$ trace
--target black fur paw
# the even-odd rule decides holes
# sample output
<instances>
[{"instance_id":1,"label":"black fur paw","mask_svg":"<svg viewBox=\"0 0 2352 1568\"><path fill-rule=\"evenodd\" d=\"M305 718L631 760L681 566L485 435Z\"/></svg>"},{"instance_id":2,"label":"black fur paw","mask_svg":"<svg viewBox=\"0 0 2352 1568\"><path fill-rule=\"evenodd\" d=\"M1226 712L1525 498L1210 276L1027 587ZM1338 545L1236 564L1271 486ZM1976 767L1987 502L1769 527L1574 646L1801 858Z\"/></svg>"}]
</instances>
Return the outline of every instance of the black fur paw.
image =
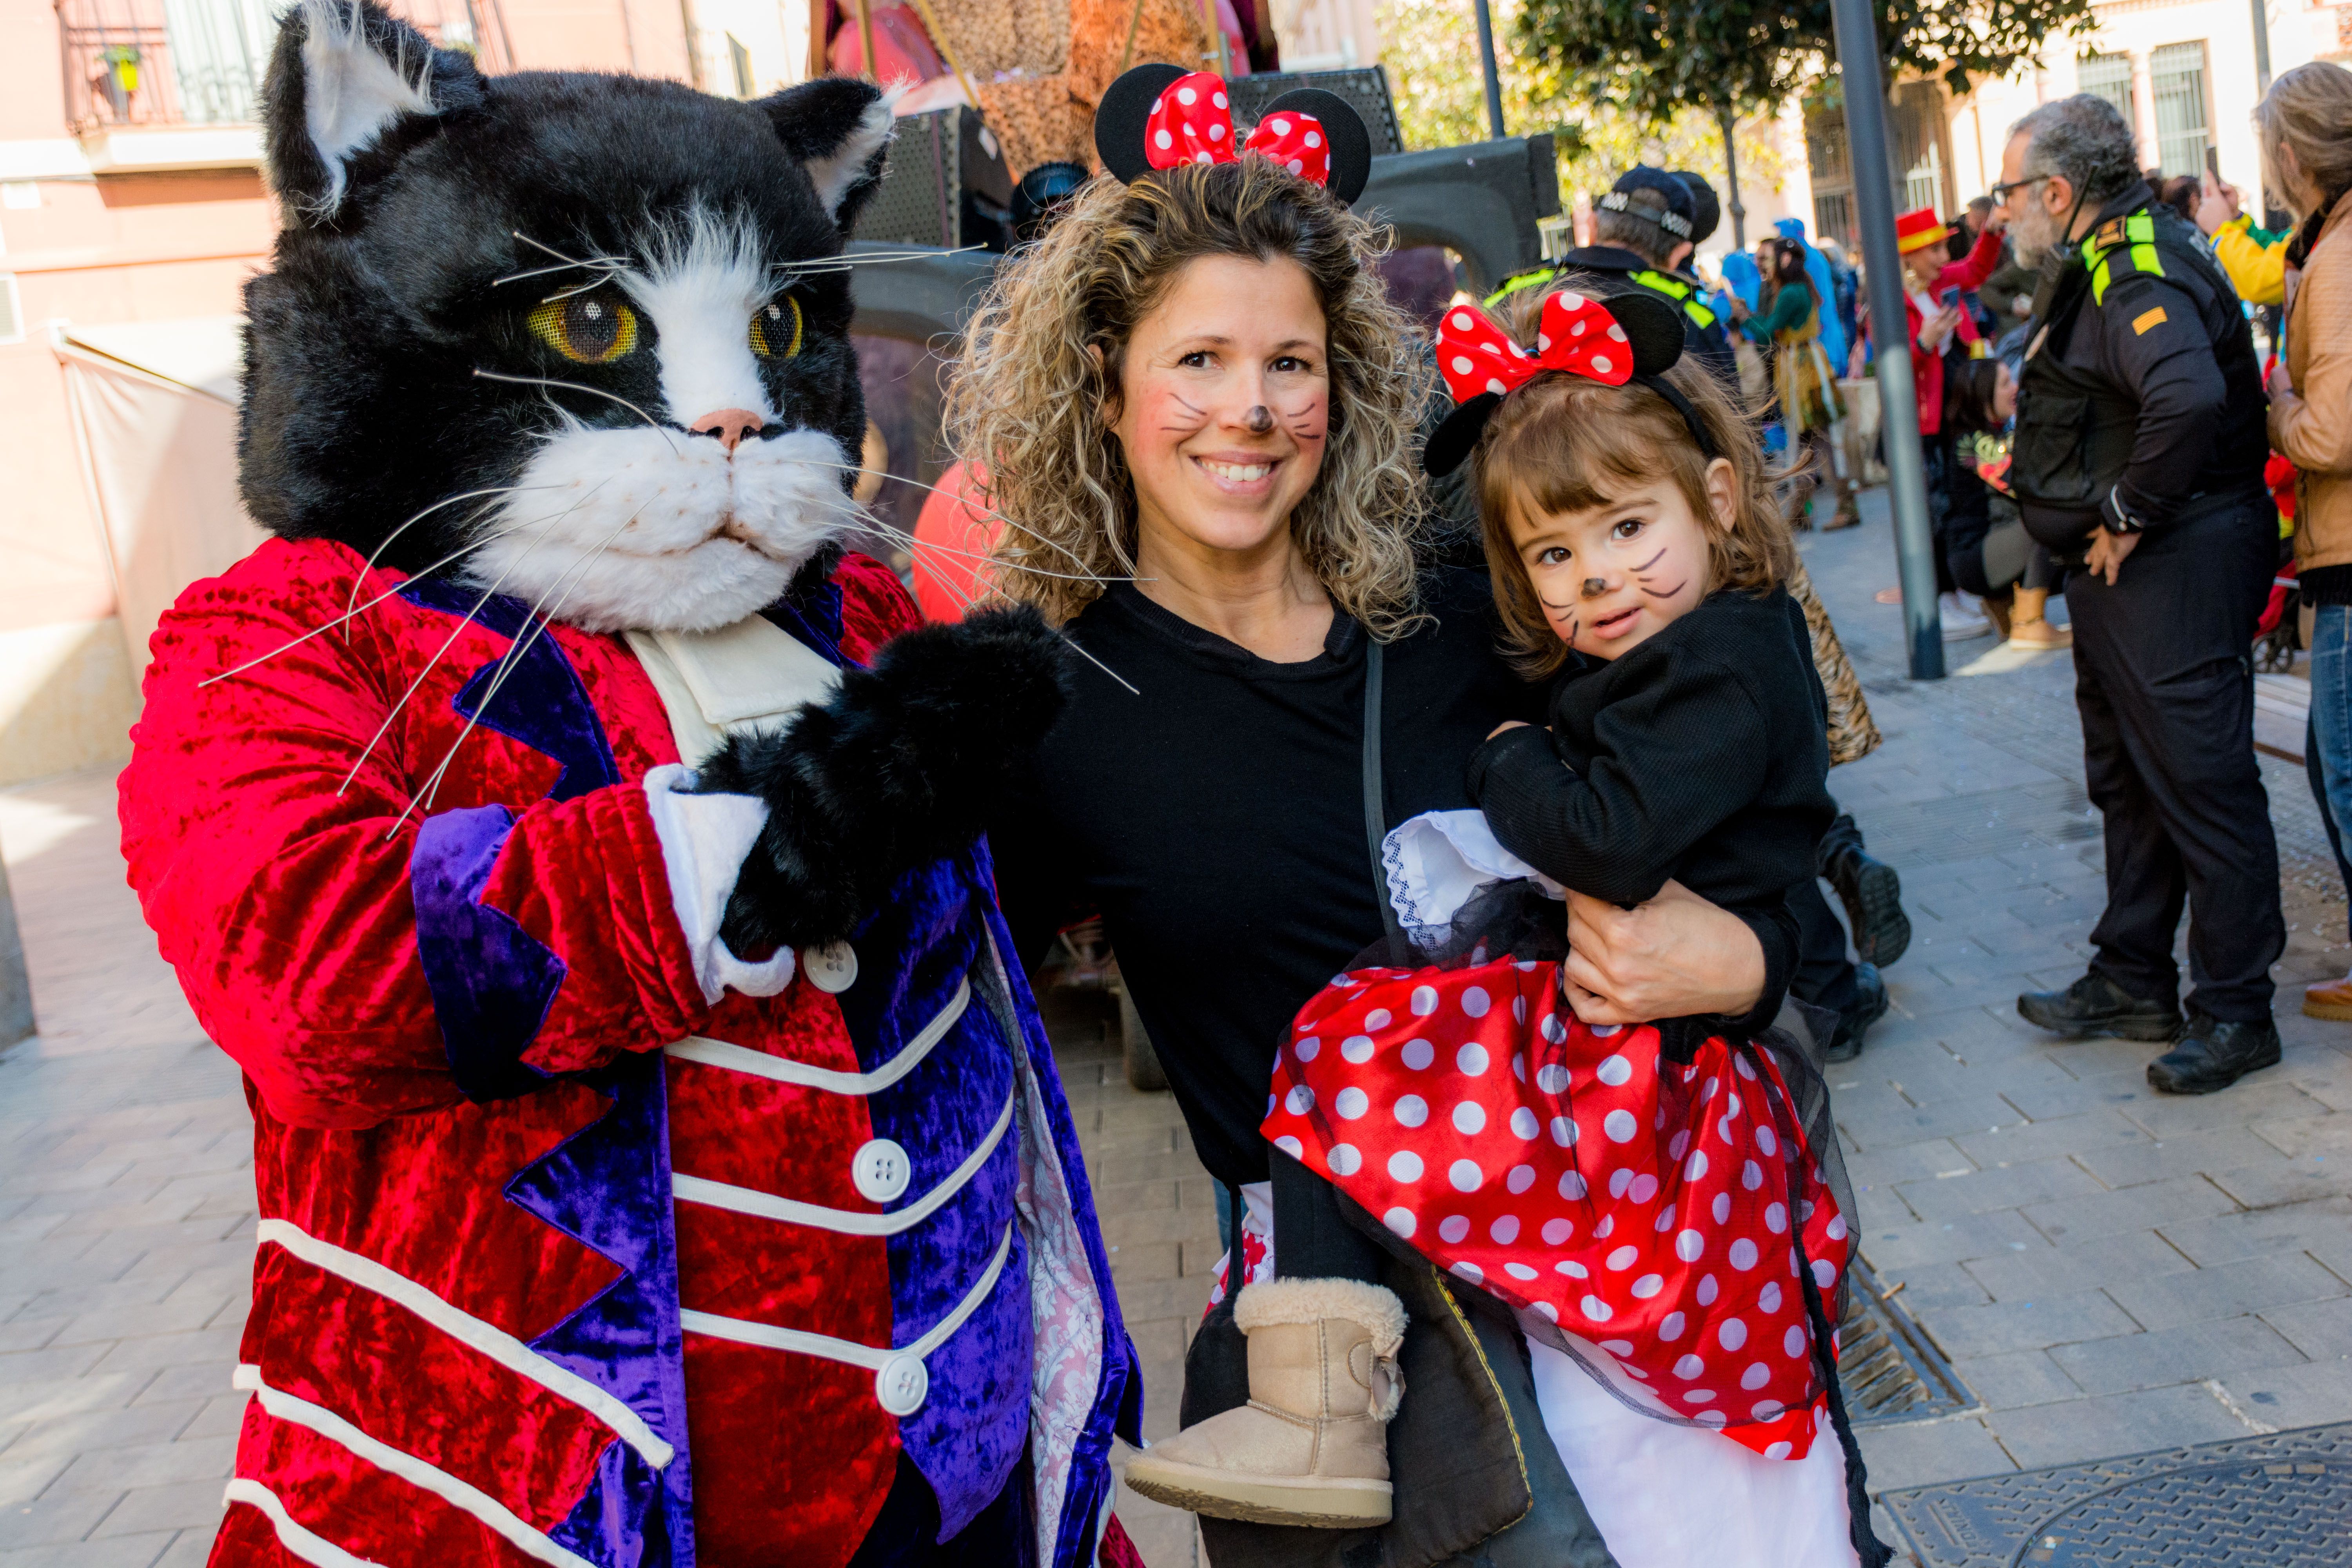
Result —
<instances>
[{"instance_id":1,"label":"black fur paw","mask_svg":"<svg viewBox=\"0 0 2352 1568\"><path fill-rule=\"evenodd\" d=\"M1034 610L1024 607L977 612L960 624L917 628L886 644L869 668L847 670L835 695L775 733L735 737L698 771L700 791L757 795L770 805L769 822L742 868L720 932L733 950L747 956L782 944L803 947L843 939L904 872L960 850L980 833L1065 706L1071 655L1066 643Z\"/></svg>"}]
</instances>

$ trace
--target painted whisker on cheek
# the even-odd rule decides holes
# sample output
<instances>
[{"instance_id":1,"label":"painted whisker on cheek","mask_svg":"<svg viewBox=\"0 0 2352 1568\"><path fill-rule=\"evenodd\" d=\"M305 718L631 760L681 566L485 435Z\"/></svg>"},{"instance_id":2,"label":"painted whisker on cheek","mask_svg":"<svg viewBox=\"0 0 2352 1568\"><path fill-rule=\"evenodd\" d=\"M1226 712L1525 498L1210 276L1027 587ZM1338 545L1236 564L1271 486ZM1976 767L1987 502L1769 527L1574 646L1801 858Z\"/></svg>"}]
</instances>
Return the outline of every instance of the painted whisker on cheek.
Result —
<instances>
[{"instance_id":1,"label":"painted whisker on cheek","mask_svg":"<svg viewBox=\"0 0 2352 1568\"><path fill-rule=\"evenodd\" d=\"M1641 592L1648 596L1661 600L1670 600L1679 595L1687 584L1689 580L1685 579L1668 589L1661 590L1652 588L1645 583L1640 584Z\"/></svg>"},{"instance_id":2,"label":"painted whisker on cheek","mask_svg":"<svg viewBox=\"0 0 2352 1568\"><path fill-rule=\"evenodd\" d=\"M1666 548L1663 546L1651 559L1632 570L1638 579L1639 574L1645 572L1655 566L1667 552Z\"/></svg>"}]
</instances>

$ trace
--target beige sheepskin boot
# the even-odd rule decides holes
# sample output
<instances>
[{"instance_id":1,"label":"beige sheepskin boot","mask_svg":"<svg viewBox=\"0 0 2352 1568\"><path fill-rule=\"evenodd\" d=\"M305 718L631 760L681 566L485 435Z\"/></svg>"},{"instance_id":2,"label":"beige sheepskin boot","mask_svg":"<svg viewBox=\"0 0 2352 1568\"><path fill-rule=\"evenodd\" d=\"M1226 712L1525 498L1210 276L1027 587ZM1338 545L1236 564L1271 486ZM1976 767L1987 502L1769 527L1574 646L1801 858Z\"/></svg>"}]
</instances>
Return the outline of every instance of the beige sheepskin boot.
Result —
<instances>
[{"instance_id":1,"label":"beige sheepskin boot","mask_svg":"<svg viewBox=\"0 0 2352 1568\"><path fill-rule=\"evenodd\" d=\"M1129 1463L1125 1479L1129 1488L1156 1501L1213 1517L1296 1526L1349 1528L1388 1523L1393 1512L1385 1428L1403 1396L1402 1376L1396 1361L1408 1318L1401 1300L1384 1287L1347 1279L1279 1279L1244 1288L1235 1303L1235 1321L1247 1337L1250 1401L1153 1445Z\"/></svg>"}]
</instances>

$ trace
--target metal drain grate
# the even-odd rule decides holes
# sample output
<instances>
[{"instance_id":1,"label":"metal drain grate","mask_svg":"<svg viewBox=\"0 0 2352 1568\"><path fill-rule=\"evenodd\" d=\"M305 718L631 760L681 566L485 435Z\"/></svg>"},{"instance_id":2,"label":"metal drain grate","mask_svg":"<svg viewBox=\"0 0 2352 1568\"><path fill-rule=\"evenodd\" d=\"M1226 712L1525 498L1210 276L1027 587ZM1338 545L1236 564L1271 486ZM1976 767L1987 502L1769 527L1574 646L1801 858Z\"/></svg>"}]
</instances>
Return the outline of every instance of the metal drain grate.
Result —
<instances>
[{"instance_id":1,"label":"metal drain grate","mask_svg":"<svg viewBox=\"0 0 2352 1568\"><path fill-rule=\"evenodd\" d=\"M1848 1310L1839 1328L1840 1377L1850 1418L1857 1427L1891 1425L1936 1417L1972 1407L1976 1401L1925 1332L1895 1304L1884 1299L1875 1274L1857 1257L1849 1273Z\"/></svg>"},{"instance_id":2,"label":"metal drain grate","mask_svg":"<svg viewBox=\"0 0 2352 1568\"><path fill-rule=\"evenodd\" d=\"M2093 1564L2128 1564L2132 1568L2338 1568L2352 1558L2352 1423L1888 1493L1881 1499L1924 1568L2087 1568Z\"/></svg>"}]
</instances>

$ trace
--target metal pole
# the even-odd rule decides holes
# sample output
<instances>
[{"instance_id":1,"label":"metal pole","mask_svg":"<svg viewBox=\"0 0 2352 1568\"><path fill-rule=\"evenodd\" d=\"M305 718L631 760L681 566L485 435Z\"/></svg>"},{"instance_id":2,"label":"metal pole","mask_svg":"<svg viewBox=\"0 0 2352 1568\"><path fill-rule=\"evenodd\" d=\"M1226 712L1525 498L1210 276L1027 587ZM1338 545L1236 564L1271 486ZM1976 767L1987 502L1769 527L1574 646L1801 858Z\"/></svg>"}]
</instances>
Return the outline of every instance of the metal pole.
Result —
<instances>
[{"instance_id":1,"label":"metal pole","mask_svg":"<svg viewBox=\"0 0 2352 1568\"><path fill-rule=\"evenodd\" d=\"M31 992L19 934L4 865L0 865L0 1048L33 1035L37 1027Z\"/></svg>"},{"instance_id":2,"label":"metal pole","mask_svg":"<svg viewBox=\"0 0 2352 1568\"><path fill-rule=\"evenodd\" d=\"M1887 466L1911 678L1934 680L1946 675L1927 500L1905 304L1905 282L1896 239L1885 91L1873 6L1868 0L1832 0L1855 198L1866 271L1873 358L1880 390L1881 426Z\"/></svg>"},{"instance_id":3,"label":"metal pole","mask_svg":"<svg viewBox=\"0 0 2352 1568\"><path fill-rule=\"evenodd\" d=\"M2272 81L2272 71L2267 18L2267 0L2250 0L2251 6L2259 95L2267 96Z\"/></svg>"},{"instance_id":4,"label":"metal pole","mask_svg":"<svg viewBox=\"0 0 2352 1568\"><path fill-rule=\"evenodd\" d=\"M1485 95L1492 139L1499 141L1507 138L1489 0L1474 0L1482 63Z\"/></svg>"},{"instance_id":5,"label":"metal pole","mask_svg":"<svg viewBox=\"0 0 2352 1568\"><path fill-rule=\"evenodd\" d=\"M1736 247L1743 251L1747 248L1744 222L1746 210L1740 198L1735 142L1735 115L1727 104L1717 108L1717 116L1723 139L1726 161L1728 212L1732 220Z\"/></svg>"}]
</instances>

